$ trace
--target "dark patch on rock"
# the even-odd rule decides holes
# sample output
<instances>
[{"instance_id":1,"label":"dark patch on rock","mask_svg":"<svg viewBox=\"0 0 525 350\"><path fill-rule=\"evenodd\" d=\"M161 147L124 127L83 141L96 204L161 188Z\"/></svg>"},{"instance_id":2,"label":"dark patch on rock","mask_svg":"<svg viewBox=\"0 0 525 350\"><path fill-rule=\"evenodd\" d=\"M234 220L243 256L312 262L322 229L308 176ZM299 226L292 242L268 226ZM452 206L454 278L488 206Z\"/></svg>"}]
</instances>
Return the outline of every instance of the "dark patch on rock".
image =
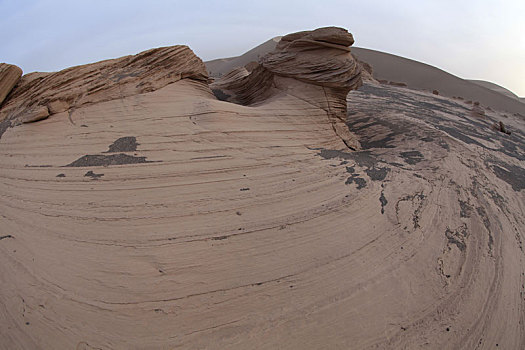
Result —
<instances>
[{"instance_id":1,"label":"dark patch on rock","mask_svg":"<svg viewBox=\"0 0 525 350\"><path fill-rule=\"evenodd\" d=\"M486 212L484 208L482 207L477 207L476 209L478 214L481 218L486 229L490 231L490 221Z\"/></svg>"},{"instance_id":2,"label":"dark patch on rock","mask_svg":"<svg viewBox=\"0 0 525 350\"><path fill-rule=\"evenodd\" d=\"M229 99L231 96L231 95L224 93L225 92L219 89L212 89L212 91L216 98L221 101L229 101Z\"/></svg>"},{"instance_id":3,"label":"dark patch on rock","mask_svg":"<svg viewBox=\"0 0 525 350\"><path fill-rule=\"evenodd\" d=\"M366 168L365 171L372 181L383 181L388 173L391 169L387 167L377 167L378 159L371 151L359 151L351 153L338 150L331 150L320 148L314 149L321 152L317 154L325 159L333 159L337 158L347 160L353 160L360 166ZM352 167L346 167L346 171L353 175L347 179L345 183L348 184L357 183L357 190L366 187L366 180L360 177L356 174L354 174L356 168Z\"/></svg>"},{"instance_id":4,"label":"dark patch on rock","mask_svg":"<svg viewBox=\"0 0 525 350\"><path fill-rule=\"evenodd\" d=\"M453 114L454 112L447 107L455 108L463 110L470 113L470 109L458 103L444 99L437 98L433 98L434 103L430 102L420 101L414 98L412 94L407 95L404 91L397 89L383 86L377 87L372 85L364 84L359 90L358 92L368 95L373 95L379 97L385 98L385 104L391 108L404 107L405 111L417 113L423 111L432 111L436 110L444 113ZM356 91L352 91L352 93L356 93Z\"/></svg>"},{"instance_id":5,"label":"dark patch on rock","mask_svg":"<svg viewBox=\"0 0 525 350\"><path fill-rule=\"evenodd\" d=\"M472 181L472 185L469 187L469 191L472 196L477 199L479 199L480 189L481 186L477 180L477 178L475 175Z\"/></svg>"},{"instance_id":6,"label":"dark patch on rock","mask_svg":"<svg viewBox=\"0 0 525 350\"><path fill-rule=\"evenodd\" d=\"M400 163L394 162L388 162L388 164L396 167L403 168L404 168L405 165Z\"/></svg>"},{"instance_id":7,"label":"dark patch on rock","mask_svg":"<svg viewBox=\"0 0 525 350\"><path fill-rule=\"evenodd\" d=\"M524 145L517 142L512 139L504 138L500 138L500 140L499 140L503 146L503 148L502 152L508 155L510 155L518 159L523 159L523 156L519 154L524 152L522 151L525 151L525 149Z\"/></svg>"},{"instance_id":8,"label":"dark patch on rock","mask_svg":"<svg viewBox=\"0 0 525 350\"><path fill-rule=\"evenodd\" d=\"M422 154L418 151L409 151L405 152L401 152L400 155L405 161L408 164L413 165L423 160L424 158Z\"/></svg>"},{"instance_id":9,"label":"dark patch on rock","mask_svg":"<svg viewBox=\"0 0 525 350\"><path fill-rule=\"evenodd\" d=\"M321 151L317 154L325 159L335 159L337 158L347 160L352 160L356 161L358 165L363 166L370 167L377 163L376 157L369 151L360 151L349 153L344 151L336 150L330 150L322 148L311 148L314 150Z\"/></svg>"},{"instance_id":10,"label":"dark patch on rock","mask_svg":"<svg viewBox=\"0 0 525 350\"><path fill-rule=\"evenodd\" d=\"M228 238L229 237L225 235L223 236L215 236L210 239L214 240L223 240Z\"/></svg>"},{"instance_id":11,"label":"dark patch on rock","mask_svg":"<svg viewBox=\"0 0 525 350\"><path fill-rule=\"evenodd\" d=\"M470 218L470 215L471 217L473 207L467 202L465 201L459 200L460 210L460 217L465 218Z\"/></svg>"},{"instance_id":12,"label":"dark patch on rock","mask_svg":"<svg viewBox=\"0 0 525 350\"><path fill-rule=\"evenodd\" d=\"M414 197L417 198L420 200L418 207L416 209L413 214L413 220L414 228L418 228L420 227L419 222L420 218L420 214L423 206L423 200L427 197L422 193L419 194Z\"/></svg>"},{"instance_id":13,"label":"dark patch on rock","mask_svg":"<svg viewBox=\"0 0 525 350\"><path fill-rule=\"evenodd\" d=\"M108 151L104 152L105 153L129 152L133 152L136 151L138 145L139 145L136 141L136 137L130 136L126 136L128 137L122 137L118 139L112 144L109 147Z\"/></svg>"},{"instance_id":14,"label":"dark patch on rock","mask_svg":"<svg viewBox=\"0 0 525 350\"><path fill-rule=\"evenodd\" d=\"M250 188L241 188L240 191L246 191L250 190Z\"/></svg>"},{"instance_id":15,"label":"dark patch on rock","mask_svg":"<svg viewBox=\"0 0 525 350\"><path fill-rule=\"evenodd\" d=\"M366 187L367 183L365 179L358 177L359 174L354 174L346 180L345 184L350 184L354 183L357 185L357 189L359 190L365 187Z\"/></svg>"},{"instance_id":16,"label":"dark patch on rock","mask_svg":"<svg viewBox=\"0 0 525 350\"><path fill-rule=\"evenodd\" d=\"M381 167L372 166L372 167L367 169L365 171L372 181L383 181L386 177L388 173L391 169L386 167Z\"/></svg>"},{"instance_id":17,"label":"dark patch on rock","mask_svg":"<svg viewBox=\"0 0 525 350\"><path fill-rule=\"evenodd\" d=\"M129 73L118 73L114 75L110 78L112 81L119 82L123 79L130 77L136 77L140 75L140 73L136 72L137 73L133 72Z\"/></svg>"},{"instance_id":18,"label":"dark patch on rock","mask_svg":"<svg viewBox=\"0 0 525 350\"><path fill-rule=\"evenodd\" d=\"M229 156L223 155L216 155L212 156L208 156L194 157L189 160L196 160L211 159L222 158L227 157Z\"/></svg>"},{"instance_id":19,"label":"dark patch on rock","mask_svg":"<svg viewBox=\"0 0 525 350\"><path fill-rule=\"evenodd\" d=\"M360 139L360 143L363 149L382 148L395 148L395 146L389 144L390 142L395 140L395 134L390 132L387 136L381 139L372 141L362 141L362 139Z\"/></svg>"},{"instance_id":20,"label":"dark patch on rock","mask_svg":"<svg viewBox=\"0 0 525 350\"><path fill-rule=\"evenodd\" d=\"M353 159L353 154L346 152L338 150L330 150L322 148L313 148L313 150L317 150L321 152L318 153L318 155L325 159L333 159L337 158L344 159Z\"/></svg>"},{"instance_id":21,"label":"dark patch on rock","mask_svg":"<svg viewBox=\"0 0 525 350\"><path fill-rule=\"evenodd\" d=\"M413 130L415 125L399 120L378 121L381 117L376 118L372 116L393 112L424 120L451 137L471 145L475 145L493 151L495 150L477 141L478 138L491 142L497 141L504 145L495 151L520 160L525 160L525 144L523 140L525 136L519 129L513 130L512 136L493 130L491 126L491 121L479 119L473 119L470 115L470 108L461 104L434 96L432 102L425 102L417 99L418 93L413 91L408 94L398 89L386 86L379 87L366 84L358 90L350 92L358 98L349 100L350 110L359 110L360 114L354 113L349 113L348 124L350 128L367 147L368 140L376 140L378 133L398 139L408 137L408 130ZM426 138L442 139L432 131L422 129L418 134L420 139L428 140ZM436 144L446 150L450 149L448 144L442 140ZM366 101L371 96L382 97L374 100L374 104ZM443 117L443 113L454 116L458 119L453 120ZM366 113L366 117L358 117L364 113ZM397 132L399 127L401 131L401 135ZM393 128L386 124L394 124ZM428 100L430 96L424 96Z\"/></svg>"},{"instance_id":22,"label":"dark patch on rock","mask_svg":"<svg viewBox=\"0 0 525 350\"><path fill-rule=\"evenodd\" d=\"M66 177L66 175L62 173L59 174L55 176L61 178Z\"/></svg>"},{"instance_id":23,"label":"dark patch on rock","mask_svg":"<svg viewBox=\"0 0 525 350\"><path fill-rule=\"evenodd\" d=\"M140 157L127 155L123 153L118 154L104 155L86 155L67 165L64 167L86 167L101 166L120 165L131 164L146 163L150 163L153 161L147 161L145 157Z\"/></svg>"},{"instance_id":24,"label":"dark patch on rock","mask_svg":"<svg viewBox=\"0 0 525 350\"><path fill-rule=\"evenodd\" d=\"M9 238L14 238L13 236L9 234L9 235L0 236L0 240L6 239Z\"/></svg>"},{"instance_id":25,"label":"dark patch on rock","mask_svg":"<svg viewBox=\"0 0 525 350\"><path fill-rule=\"evenodd\" d=\"M431 137L425 137L421 139L421 141L426 142L431 142L435 140Z\"/></svg>"},{"instance_id":26,"label":"dark patch on rock","mask_svg":"<svg viewBox=\"0 0 525 350\"><path fill-rule=\"evenodd\" d=\"M384 208L387 204L388 202L384 194L384 191L381 191L381 194L379 200L381 204L381 214L384 214Z\"/></svg>"},{"instance_id":27,"label":"dark patch on rock","mask_svg":"<svg viewBox=\"0 0 525 350\"><path fill-rule=\"evenodd\" d=\"M439 146L448 151L450 148L448 144L443 140L439 140L438 143Z\"/></svg>"},{"instance_id":28,"label":"dark patch on rock","mask_svg":"<svg viewBox=\"0 0 525 350\"><path fill-rule=\"evenodd\" d=\"M489 231L489 235L488 244L489 250L492 254L493 246L494 242L492 234Z\"/></svg>"},{"instance_id":29,"label":"dark patch on rock","mask_svg":"<svg viewBox=\"0 0 525 350\"><path fill-rule=\"evenodd\" d=\"M475 140L465 134L465 129L461 131L459 129L442 125L436 125L437 128L443 131L444 131L451 136L467 144L472 145L476 145L485 148L482 144Z\"/></svg>"},{"instance_id":30,"label":"dark patch on rock","mask_svg":"<svg viewBox=\"0 0 525 350\"><path fill-rule=\"evenodd\" d=\"M448 240L448 244L455 244L460 251L465 251L466 247L465 239L466 239L468 235L468 231L466 223L461 226L453 231L448 228L446 229L445 234Z\"/></svg>"},{"instance_id":31,"label":"dark patch on rock","mask_svg":"<svg viewBox=\"0 0 525 350\"><path fill-rule=\"evenodd\" d=\"M494 173L497 177L511 185L514 191L519 191L525 188L525 169L518 166L513 165L501 162L498 161L499 165L493 165L492 169Z\"/></svg>"},{"instance_id":32,"label":"dark patch on rock","mask_svg":"<svg viewBox=\"0 0 525 350\"><path fill-rule=\"evenodd\" d=\"M11 123L10 118L5 118L4 120L0 121L0 139L1 139L4 133L11 127Z\"/></svg>"},{"instance_id":33,"label":"dark patch on rock","mask_svg":"<svg viewBox=\"0 0 525 350\"><path fill-rule=\"evenodd\" d=\"M506 204L507 202L500 194L495 191L489 189L487 192L490 196L493 201L503 212L506 207Z\"/></svg>"},{"instance_id":34,"label":"dark patch on rock","mask_svg":"<svg viewBox=\"0 0 525 350\"><path fill-rule=\"evenodd\" d=\"M361 151L351 154L353 155L353 159L355 160L357 164L363 167L371 168L377 164L378 160L375 155L374 155L369 151Z\"/></svg>"},{"instance_id":35,"label":"dark patch on rock","mask_svg":"<svg viewBox=\"0 0 525 350\"><path fill-rule=\"evenodd\" d=\"M420 227L419 223L421 210L422 210L423 204L426 197L422 192L411 195L407 195L401 198L397 201L395 206L397 216L399 213L399 203L403 201L418 202L417 204L417 208L415 210L412 215L413 226L414 230Z\"/></svg>"},{"instance_id":36,"label":"dark patch on rock","mask_svg":"<svg viewBox=\"0 0 525 350\"><path fill-rule=\"evenodd\" d=\"M390 142L395 140L396 136L403 134L403 126L392 123L383 119L377 119L370 117L352 117L352 113L349 113L349 118L347 121L347 125L351 131L359 135L359 141L362 149L383 148L394 148L395 146L389 144ZM377 132L367 132L368 128L373 130L380 129L384 135L381 139L377 139Z\"/></svg>"},{"instance_id":37,"label":"dark patch on rock","mask_svg":"<svg viewBox=\"0 0 525 350\"><path fill-rule=\"evenodd\" d=\"M105 175L103 174L96 174L92 171L88 171L84 176L85 177L91 177L91 178L96 180L97 179Z\"/></svg>"}]
</instances>

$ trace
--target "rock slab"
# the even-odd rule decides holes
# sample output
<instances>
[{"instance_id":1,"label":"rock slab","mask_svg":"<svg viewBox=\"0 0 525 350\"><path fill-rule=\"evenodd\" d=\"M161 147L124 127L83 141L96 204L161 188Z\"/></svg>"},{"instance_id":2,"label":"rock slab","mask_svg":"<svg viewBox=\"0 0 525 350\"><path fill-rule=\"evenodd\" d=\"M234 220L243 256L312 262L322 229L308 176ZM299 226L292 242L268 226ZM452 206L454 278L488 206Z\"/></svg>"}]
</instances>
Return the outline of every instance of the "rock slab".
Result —
<instances>
[{"instance_id":1,"label":"rock slab","mask_svg":"<svg viewBox=\"0 0 525 350\"><path fill-rule=\"evenodd\" d=\"M19 80L22 75L22 70L17 66L4 63L0 63L0 107L3 101Z\"/></svg>"},{"instance_id":2,"label":"rock slab","mask_svg":"<svg viewBox=\"0 0 525 350\"><path fill-rule=\"evenodd\" d=\"M70 68L54 73L32 73L23 77L0 111L0 121L10 119L14 124L33 119L35 110L43 111L44 106L49 111L50 115L71 110L82 106L154 91L179 80L187 78L207 83L208 77L207 72L202 60L195 55L187 46L179 45L177 46L157 48L145 51L138 54ZM15 81L16 68L9 68L7 78L1 78L1 91L8 90L4 87L4 81ZM11 86L15 83L7 84L5 86Z\"/></svg>"}]
</instances>

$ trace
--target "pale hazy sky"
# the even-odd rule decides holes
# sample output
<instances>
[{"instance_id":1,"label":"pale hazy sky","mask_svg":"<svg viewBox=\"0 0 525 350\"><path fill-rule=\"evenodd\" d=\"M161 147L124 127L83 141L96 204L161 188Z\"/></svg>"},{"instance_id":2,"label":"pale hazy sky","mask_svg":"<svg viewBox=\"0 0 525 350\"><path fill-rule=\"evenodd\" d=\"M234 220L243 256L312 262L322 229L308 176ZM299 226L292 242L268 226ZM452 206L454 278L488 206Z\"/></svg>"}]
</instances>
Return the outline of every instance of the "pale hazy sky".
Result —
<instances>
[{"instance_id":1,"label":"pale hazy sky","mask_svg":"<svg viewBox=\"0 0 525 350\"><path fill-rule=\"evenodd\" d=\"M354 36L357 46L384 51L431 64L463 78L488 80L503 86L521 96L525 96L525 0L410 0L405 1L373 0L344 1L340 0L221 1L101 0L0 0L0 32L2 36L0 47L0 61L18 65L27 73L34 71L55 71L72 66L136 53L153 47L186 44L204 60L239 55L272 37L298 31L333 25L347 28Z\"/></svg>"}]
</instances>

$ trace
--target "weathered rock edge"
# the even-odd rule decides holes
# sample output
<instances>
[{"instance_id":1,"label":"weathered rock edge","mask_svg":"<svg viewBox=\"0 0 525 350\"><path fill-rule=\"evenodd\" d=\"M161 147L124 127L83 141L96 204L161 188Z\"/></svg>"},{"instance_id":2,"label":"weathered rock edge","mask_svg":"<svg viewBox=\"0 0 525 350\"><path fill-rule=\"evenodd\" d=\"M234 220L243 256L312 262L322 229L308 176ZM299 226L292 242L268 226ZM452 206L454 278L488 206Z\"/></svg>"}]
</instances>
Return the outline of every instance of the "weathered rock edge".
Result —
<instances>
[{"instance_id":1,"label":"weathered rock edge","mask_svg":"<svg viewBox=\"0 0 525 350\"><path fill-rule=\"evenodd\" d=\"M187 46L179 45L152 49L137 54L90 64L73 67L54 73L31 73L23 76L14 87L0 110L0 136L9 126L41 120L51 115L67 111L71 113L74 109L84 105L102 102L157 90L171 83L184 79L191 79L201 82L206 85L208 81L208 73L202 60ZM4 79L0 73L0 92L4 92Z\"/></svg>"},{"instance_id":2,"label":"weathered rock edge","mask_svg":"<svg viewBox=\"0 0 525 350\"><path fill-rule=\"evenodd\" d=\"M0 108L3 102L7 96L22 76L22 69L14 65L4 63L0 63Z\"/></svg>"},{"instance_id":3,"label":"weathered rock edge","mask_svg":"<svg viewBox=\"0 0 525 350\"><path fill-rule=\"evenodd\" d=\"M335 132L350 149L359 149L359 144L345 125L347 110L346 97L349 91L356 89L362 85L361 68L356 59L350 54L350 47L354 42L353 36L346 29L335 27L326 27L314 30L289 34L283 37L274 51L267 54L260 59L257 66L250 72L243 67L235 69L219 80L210 85L214 92L220 99L244 105L253 105L261 102L282 91L304 100L326 111L330 122Z\"/></svg>"}]
</instances>

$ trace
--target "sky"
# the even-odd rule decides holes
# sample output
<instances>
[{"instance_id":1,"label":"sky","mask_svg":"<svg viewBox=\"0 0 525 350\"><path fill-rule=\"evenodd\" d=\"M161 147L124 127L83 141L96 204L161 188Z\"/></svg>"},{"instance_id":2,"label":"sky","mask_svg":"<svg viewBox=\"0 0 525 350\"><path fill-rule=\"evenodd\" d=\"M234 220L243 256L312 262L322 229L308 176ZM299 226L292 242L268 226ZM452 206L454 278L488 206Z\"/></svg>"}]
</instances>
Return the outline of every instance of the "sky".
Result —
<instances>
[{"instance_id":1,"label":"sky","mask_svg":"<svg viewBox=\"0 0 525 350\"><path fill-rule=\"evenodd\" d=\"M37 71L55 71L73 66L136 53L155 47L187 44L203 61L224 57L237 56L273 37L303 30L309 30L324 26L339 26L347 29L355 36L355 46L383 51L430 64L463 78L486 80L500 85L520 96L525 97L525 0L361 0L357 1L325 0L206 1L116 0L0 0L0 31L3 35L0 47L0 61L18 65L26 73Z\"/></svg>"}]
</instances>

